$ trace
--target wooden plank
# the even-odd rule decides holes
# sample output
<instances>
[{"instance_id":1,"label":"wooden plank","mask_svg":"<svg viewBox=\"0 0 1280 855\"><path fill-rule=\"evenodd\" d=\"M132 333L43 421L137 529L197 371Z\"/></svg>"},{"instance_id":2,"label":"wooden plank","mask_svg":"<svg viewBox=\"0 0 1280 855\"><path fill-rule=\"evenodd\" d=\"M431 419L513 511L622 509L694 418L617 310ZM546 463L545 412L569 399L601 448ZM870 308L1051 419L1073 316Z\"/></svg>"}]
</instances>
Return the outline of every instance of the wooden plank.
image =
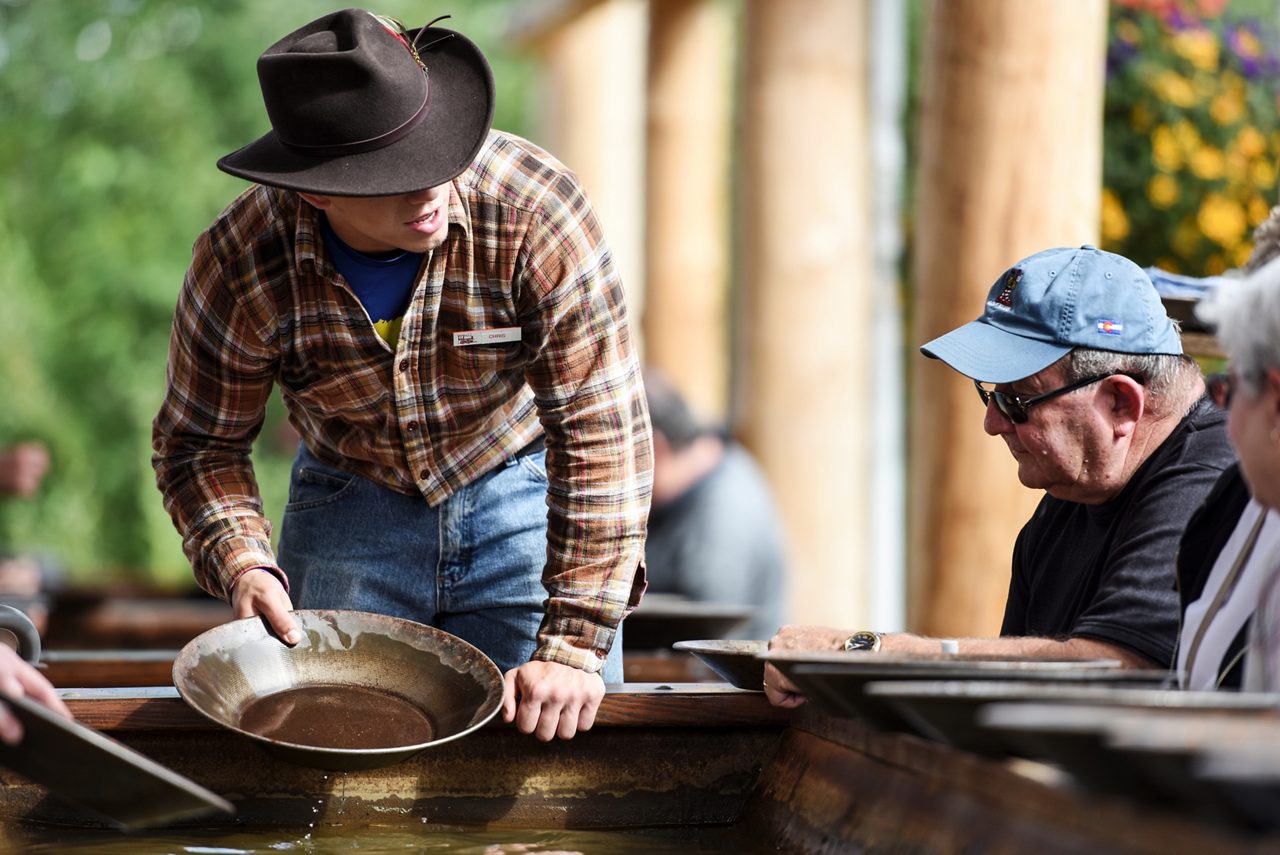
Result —
<instances>
[{"instance_id":1,"label":"wooden plank","mask_svg":"<svg viewBox=\"0 0 1280 855\"><path fill-rule=\"evenodd\" d=\"M1119 797L1089 795L1073 788L1050 785L1023 773L1021 764L986 759L911 736L875 732L854 721L801 716L788 731L743 812L744 823L755 839L768 840L776 850L792 852L913 852L946 855L979 852L1003 855L1070 853L1129 853L1210 852L1221 853L1274 851L1275 839L1265 841L1166 811L1143 810Z\"/></svg>"},{"instance_id":2,"label":"wooden plank","mask_svg":"<svg viewBox=\"0 0 1280 855\"><path fill-rule=\"evenodd\" d=\"M172 664L178 650L46 650L41 659L42 672L56 687L95 688L130 686L172 686Z\"/></svg>"},{"instance_id":3,"label":"wooden plank","mask_svg":"<svg viewBox=\"0 0 1280 855\"><path fill-rule=\"evenodd\" d=\"M541 828L722 824L733 822L784 731L788 713L771 708L762 695L722 685L630 684L609 688L594 728L569 742L542 743L498 721L460 739L429 747L414 758L384 769L337 773L300 767L276 757L260 743L211 722L189 707L172 686L59 690L76 718L235 802L238 823L346 825L403 821L425 831L457 824ZM16 775L0 770L0 833L5 818L92 825L94 821Z\"/></svg>"},{"instance_id":4,"label":"wooden plank","mask_svg":"<svg viewBox=\"0 0 1280 855\"><path fill-rule=\"evenodd\" d=\"M45 676L56 686L66 688L98 688L172 685L172 663L179 650L46 650L41 661ZM720 683L722 679L690 654L674 654L668 651L628 653L624 657L624 676L629 683Z\"/></svg>"},{"instance_id":5,"label":"wooden plank","mask_svg":"<svg viewBox=\"0 0 1280 855\"><path fill-rule=\"evenodd\" d=\"M234 615L227 603L208 597L181 598L161 596L109 595L102 599L70 597L55 604L45 642L47 649L138 649L179 648L200 633L233 619Z\"/></svg>"},{"instance_id":6,"label":"wooden plank","mask_svg":"<svg viewBox=\"0 0 1280 855\"><path fill-rule=\"evenodd\" d=\"M791 712L770 706L762 693L741 691L723 684L654 684L624 684L609 688L597 715L596 726L603 728L689 727L726 728L745 726L785 726ZM184 703L173 687L151 689L133 688L59 690L60 694L77 719L94 728L112 734L134 731L199 731L219 728ZM497 721L491 727L506 727Z\"/></svg>"}]
</instances>

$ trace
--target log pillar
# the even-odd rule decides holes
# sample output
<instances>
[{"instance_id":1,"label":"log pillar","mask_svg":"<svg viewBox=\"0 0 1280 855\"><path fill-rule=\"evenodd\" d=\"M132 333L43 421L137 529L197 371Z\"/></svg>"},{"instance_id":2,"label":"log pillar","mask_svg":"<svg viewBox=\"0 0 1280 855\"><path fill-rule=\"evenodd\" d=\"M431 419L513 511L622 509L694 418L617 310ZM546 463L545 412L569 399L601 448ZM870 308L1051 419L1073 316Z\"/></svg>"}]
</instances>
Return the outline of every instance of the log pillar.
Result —
<instances>
[{"instance_id":1,"label":"log pillar","mask_svg":"<svg viewBox=\"0 0 1280 855\"><path fill-rule=\"evenodd\" d=\"M914 305L911 341L915 346L979 316L990 285L1012 263L1043 248L1098 242L1106 20L1106 0L949 0L932 3L925 41L919 128L913 263ZM1005 443L982 432L982 408L970 380L916 353L908 358L912 376L910 512L909 516L910 626L917 631L946 636L997 634L1008 586L1013 541L1043 493L1021 487Z\"/></svg>"},{"instance_id":2,"label":"log pillar","mask_svg":"<svg viewBox=\"0 0 1280 855\"><path fill-rule=\"evenodd\" d=\"M703 417L725 418L729 385L728 307L729 185L733 21L727 5L717 0L649 0L649 17L645 267L647 272L644 327L647 362L663 371Z\"/></svg>"},{"instance_id":3,"label":"log pillar","mask_svg":"<svg viewBox=\"0 0 1280 855\"><path fill-rule=\"evenodd\" d=\"M866 0L748 0L746 10L742 177L740 183L740 268L744 291L741 322L740 435L760 460L774 488L790 541L793 573L790 611L794 621L846 625L866 621L866 508L869 413L879 395L896 393L897 378L869 379L871 284L874 274L870 237L867 102Z\"/></svg>"},{"instance_id":4,"label":"log pillar","mask_svg":"<svg viewBox=\"0 0 1280 855\"><path fill-rule=\"evenodd\" d=\"M519 37L544 59L546 76L538 130L534 141L543 146L576 173L593 204L628 295L632 318L640 318L643 307L643 163L643 124L646 11L644 0L604 0L592 3L551 5L547 20L530 24Z\"/></svg>"}]
</instances>

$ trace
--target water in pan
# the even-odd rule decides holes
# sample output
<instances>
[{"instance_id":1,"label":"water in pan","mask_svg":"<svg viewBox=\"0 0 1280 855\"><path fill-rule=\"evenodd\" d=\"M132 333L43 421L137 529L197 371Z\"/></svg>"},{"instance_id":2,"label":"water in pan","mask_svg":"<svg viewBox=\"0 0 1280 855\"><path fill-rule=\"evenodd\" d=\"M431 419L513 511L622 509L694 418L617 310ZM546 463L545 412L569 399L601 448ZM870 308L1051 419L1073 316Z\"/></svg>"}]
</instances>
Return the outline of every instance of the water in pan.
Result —
<instances>
[{"instance_id":1,"label":"water in pan","mask_svg":"<svg viewBox=\"0 0 1280 855\"><path fill-rule=\"evenodd\" d=\"M280 742L336 749L367 749L388 748L426 743L435 738L435 728L426 714L415 705L391 693L355 686L312 685L277 692L255 700L241 712L239 725L242 729Z\"/></svg>"}]
</instances>

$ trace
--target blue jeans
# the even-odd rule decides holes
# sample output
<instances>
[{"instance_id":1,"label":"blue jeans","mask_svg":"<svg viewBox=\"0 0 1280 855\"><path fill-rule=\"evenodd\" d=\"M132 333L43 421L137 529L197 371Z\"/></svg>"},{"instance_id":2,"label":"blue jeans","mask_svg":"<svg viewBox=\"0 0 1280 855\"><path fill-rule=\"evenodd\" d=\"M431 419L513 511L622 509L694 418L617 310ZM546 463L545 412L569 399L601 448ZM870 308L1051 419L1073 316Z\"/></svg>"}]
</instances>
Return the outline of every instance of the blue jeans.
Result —
<instances>
[{"instance_id":1,"label":"blue jeans","mask_svg":"<svg viewBox=\"0 0 1280 855\"><path fill-rule=\"evenodd\" d=\"M547 592L541 581L547 548L547 479L544 450L513 457L432 509L421 496L406 496L318 461L303 444L295 460L280 534L279 560L290 581L292 601L297 608L362 610L400 617L437 627L477 646L504 672L528 661L536 647L536 632L544 615ZM606 683L622 683L621 632L620 628L602 674Z\"/></svg>"}]
</instances>

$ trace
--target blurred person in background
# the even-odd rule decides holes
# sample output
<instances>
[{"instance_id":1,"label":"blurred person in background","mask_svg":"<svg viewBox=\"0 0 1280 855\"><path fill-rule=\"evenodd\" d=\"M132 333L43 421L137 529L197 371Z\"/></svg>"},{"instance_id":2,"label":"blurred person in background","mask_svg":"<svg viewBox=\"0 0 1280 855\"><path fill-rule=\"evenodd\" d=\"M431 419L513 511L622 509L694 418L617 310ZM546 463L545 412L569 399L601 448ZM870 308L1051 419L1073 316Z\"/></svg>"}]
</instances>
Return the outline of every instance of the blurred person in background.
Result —
<instances>
[{"instance_id":1,"label":"blurred person in background","mask_svg":"<svg viewBox=\"0 0 1280 855\"><path fill-rule=\"evenodd\" d=\"M12 445L0 451L0 494L26 498L32 497L40 486L49 468L50 462L48 451L41 442L27 441Z\"/></svg>"},{"instance_id":2,"label":"blurred person in background","mask_svg":"<svg viewBox=\"0 0 1280 855\"><path fill-rule=\"evenodd\" d=\"M1223 414L1207 397L1198 365L1183 354L1180 337L1146 272L1124 257L1086 246L1042 251L1017 263L993 283L982 317L923 345L921 351L972 379L985 410L984 431L1003 440L1017 463L1020 483L1046 493L1015 542L1011 580L1000 637L954 639L960 655L1115 660L1132 669L1170 668L1178 631L1179 603L1175 588L1175 553L1188 519L1233 459ZM771 648L937 654L940 641L911 634L801 626L787 627L771 640ZM764 686L772 703L793 707L805 700L778 670L768 665Z\"/></svg>"},{"instance_id":3,"label":"blurred person in background","mask_svg":"<svg viewBox=\"0 0 1280 855\"><path fill-rule=\"evenodd\" d=\"M652 473L647 410L622 287L591 205L571 170L528 141L490 128L494 105L493 75L480 49L459 33L429 25L409 32L392 19L350 8L322 17L284 37L260 57L257 70L272 131L217 162L221 170L253 182L197 240L173 321L165 400L153 426L153 460L160 489L202 588L231 602L237 618L261 615L287 643L300 638L289 612L294 607L366 610L431 624L475 644L505 671L504 718L539 739L568 738L592 725L607 682L622 682L620 623L644 592L643 549ZM303 442L295 461L276 557L249 457L275 383Z\"/></svg>"},{"instance_id":4,"label":"blurred person in background","mask_svg":"<svg viewBox=\"0 0 1280 855\"><path fill-rule=\"evenodd\" d=\"M40 442L28 441L15 444L0 451L0 495L28 499L35 495L49 468L50 460L47 449ZM7 645L0 644L0 697L28 697L69 718L71 714L48 679ZM43 629L48 617L45 609L33 609L28 599L40 593L42 581L40 563L28 556L0 554L0 602L9 601L29 616L39 631ZM4 703L0 701L0 742L13 747L21 742L23 731L21 723Z\"/></svg>"},{"instance_id":5,"label":"blurred person in background","mask_svg":"<svg viewBox=\"0 0 1280 855\"><path fill-rule=\"evenodd\" d=\"M57 562L45 555L22 554L0 547L0 602L11 605L27 614L42 635L48 625L49 605L45 595L58 587L62 577L61 569ZM28 440L11 445L0 451L0 495L26 500L35 497L50 467L50 455L44 444L38 441Z\"/></svg>"},{"instance_id":6,"label":"blurred person in background","mask_svg":"<svg viewBox=\"0 0 1280 855\"><path fill-rule=\"evenodd\" d=\"M656 371L645 370L645 384L653 431L654 465L653 496L645 552L650 592L678 594L700 602L753 606L756 614L731 636L746 639L768 639L783 623L786 598L786 552L780 518L764 475L746 448L701 422L675 387Z\"/></svg>"}]
</instances>

